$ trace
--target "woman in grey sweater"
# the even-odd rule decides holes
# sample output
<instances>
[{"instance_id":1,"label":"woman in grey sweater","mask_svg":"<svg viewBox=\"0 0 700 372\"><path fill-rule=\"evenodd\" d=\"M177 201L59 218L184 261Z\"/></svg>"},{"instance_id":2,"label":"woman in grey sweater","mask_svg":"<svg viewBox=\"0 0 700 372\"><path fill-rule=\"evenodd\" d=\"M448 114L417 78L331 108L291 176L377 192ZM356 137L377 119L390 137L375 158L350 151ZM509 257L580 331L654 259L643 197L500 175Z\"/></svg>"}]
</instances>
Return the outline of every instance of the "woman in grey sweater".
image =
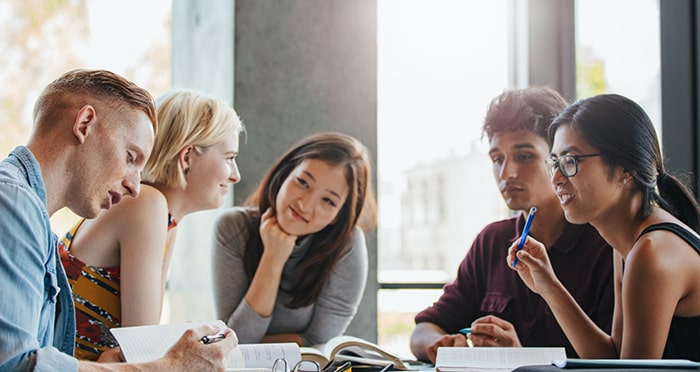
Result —
<instances>
[{"instance_id":1,"label":"woman in grey sweater","mask_svg":"<svg viewBox=\"0 0 700 372\"><path fill-rule=\"evenodd\" d=\"M374 228L376 221L376 203L371 186L371 169L368 150L357 139L344 134L327 132L309 136L293 146L269 169L256 191L247 199L244 207L235 207L223 214L216 223L214 262L214 282L217 316L235 330L241 343L274 342L291 342L311 346L325 343L330 339L343 333L356 311L364 290L368 268L367 250L363 230Z\"/></svg>"}]
</instances>

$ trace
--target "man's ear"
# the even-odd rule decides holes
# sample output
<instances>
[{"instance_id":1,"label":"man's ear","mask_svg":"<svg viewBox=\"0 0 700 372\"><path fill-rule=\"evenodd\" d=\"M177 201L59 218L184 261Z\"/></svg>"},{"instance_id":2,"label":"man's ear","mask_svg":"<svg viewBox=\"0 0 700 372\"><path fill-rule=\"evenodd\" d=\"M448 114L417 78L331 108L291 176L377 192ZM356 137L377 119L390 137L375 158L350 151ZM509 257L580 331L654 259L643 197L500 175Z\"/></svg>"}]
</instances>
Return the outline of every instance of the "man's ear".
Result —
<instances>
[{"instance_id":1,"label":"man's ear","mask_svg":"<svg viewBox=\"0 0 700 372\"><path fill-rule=\"evenodd\" d=\"M79 143L83 144L88 136L92 131L95 125L96 121L96 112L93 106L89 105L84 105L79 111L77 115L73 124L73 133Z\"/></svg>"}]
</instances>

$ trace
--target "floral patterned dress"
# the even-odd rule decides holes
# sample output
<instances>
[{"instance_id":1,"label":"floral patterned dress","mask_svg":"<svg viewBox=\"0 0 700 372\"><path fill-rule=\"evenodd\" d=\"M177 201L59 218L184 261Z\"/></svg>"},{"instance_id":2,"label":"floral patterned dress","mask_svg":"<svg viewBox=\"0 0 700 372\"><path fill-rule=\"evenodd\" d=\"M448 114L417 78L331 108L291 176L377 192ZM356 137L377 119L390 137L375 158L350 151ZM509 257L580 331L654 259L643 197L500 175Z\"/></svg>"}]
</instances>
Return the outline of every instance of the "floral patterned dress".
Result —
<instances>
[{"instance_id":1,"label":"floral patterned dress","mask_svg":"<svg viewBox=\"0 0 700 372\"><path fill-rule=\"evenodd\" d=\"M80 220L59 242L58 248L62 263L66 272L71 288L76 311L76 334L75 357L84 360L96 360L103 351L119 346L108 329L121 326L120 279L120 267L97 267L86 264L71 254L70 245L78 229L84 220ZM168 231L174 228L177 224L174 218L168 213Z\"/></svg>"}]
</instances>

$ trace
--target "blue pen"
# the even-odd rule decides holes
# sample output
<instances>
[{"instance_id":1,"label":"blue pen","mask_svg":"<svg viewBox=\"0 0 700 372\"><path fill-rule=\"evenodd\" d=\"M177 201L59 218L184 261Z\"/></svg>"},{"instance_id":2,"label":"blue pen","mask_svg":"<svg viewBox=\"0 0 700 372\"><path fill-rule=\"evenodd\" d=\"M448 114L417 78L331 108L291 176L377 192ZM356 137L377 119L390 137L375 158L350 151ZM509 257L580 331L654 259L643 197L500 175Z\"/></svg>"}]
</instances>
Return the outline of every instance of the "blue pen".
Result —
<instances>
[{"instance_id":1,"label":"blue pen","mask_svg":"<svg viewBox=\"0 0 700 372\"><path fill-rule=\"evenodd\" d=\"M518 246L515 252L522 250L524 246L525 242L533 221L537 208L532 206L528 215ZM512 263L512 267L516 266L519 260L518 260L517 255Z\"/></svg>"}]
</instances>

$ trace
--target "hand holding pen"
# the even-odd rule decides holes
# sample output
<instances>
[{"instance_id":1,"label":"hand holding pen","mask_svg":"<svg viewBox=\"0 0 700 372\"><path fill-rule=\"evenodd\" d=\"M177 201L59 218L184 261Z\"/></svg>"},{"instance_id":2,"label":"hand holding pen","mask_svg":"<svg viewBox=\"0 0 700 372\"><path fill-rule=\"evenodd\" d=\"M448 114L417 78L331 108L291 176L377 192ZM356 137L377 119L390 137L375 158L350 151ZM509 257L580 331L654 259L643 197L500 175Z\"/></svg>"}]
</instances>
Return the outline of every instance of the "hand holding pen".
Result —
<instances>
[{"instance_id":1,"label":"hand holding pen","mask_svg":"<svg viewBox=\"0 0 700 372\"><path fill-rule=\"evenodd\" d=\"M522 346L519 340L518 336L512 323L495 315L487 315L476 319L471 324L471 328L465 328L459 331L463 334L468 335L471 347L518 347Z\"/></svg>"},{"instance_id":2,"label":"hand holding pen","mask_svg":"<svg viewBox=\"0 0 700 372\"><path fill-rule=\"evenodd\" d=\"M517 240L509 247L506 259L506 263L511 269L515 270L526 285L532 291L541 295L555 286L558 280L550 263L546 247L540 242L533 238L523 234L521 238ZM517 254L522 251L519 255Z\"/></svg>"},{"instance_id":3,"label":"hand holding pen","mask_svg":"<svg viewBox=\"0 0 700 372\"><path fill-rule=\"evenodd\" d=\"M172 370L194 371L207 370L223 370L225 367L226 357L238 344L238 340L234 332L229 328L222 329L208 325L202 325L194 328L187 329L180 338L165 354L162 358L164 365L169 365ZM215 337L218 341L206 345L202 345L204 336L210 337L219 334L223 337Z\"/></svg>"},{"instance_id":4,"label":"hand holding pen","mask_svg":"<svg viewBox=\"0 0 700 372\"><path fill-rule=\"evenodd\" d=\"M463 328L459 330L459 333L465 336L467 342L467 346L469 347L473 347L474 346L472 341L469 336L469 335L471 332L471 328Z\"/></svg>"}]
</instances>

